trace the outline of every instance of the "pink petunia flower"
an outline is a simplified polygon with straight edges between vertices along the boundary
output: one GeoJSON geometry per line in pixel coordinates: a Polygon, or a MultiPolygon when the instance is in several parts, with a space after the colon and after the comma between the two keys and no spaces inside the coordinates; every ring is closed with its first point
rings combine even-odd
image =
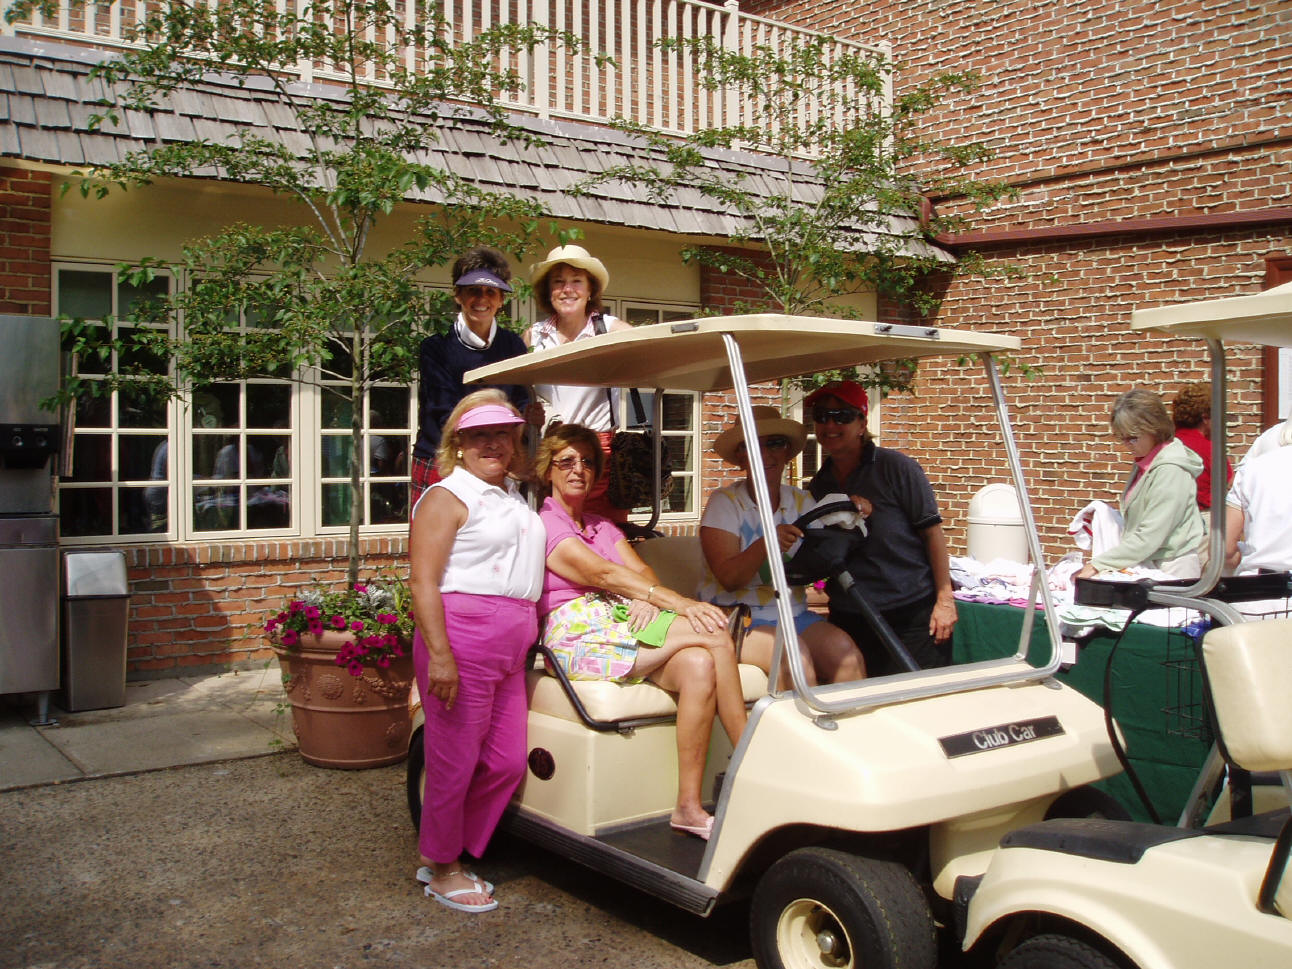
{"type": "Polygon", "coordinates": [[[347,625],[345,617],[339,614],[332,616],[331,623],[334,629],[341,630],[345,629],[347,625]]]}
{"type": "Polygon", "coordinates": [[[292,646],[298,644],[300,638],[298,632],[294,630],[288,629],[283,632],[282,637],[283,644],[286,646],[292,646]]]}

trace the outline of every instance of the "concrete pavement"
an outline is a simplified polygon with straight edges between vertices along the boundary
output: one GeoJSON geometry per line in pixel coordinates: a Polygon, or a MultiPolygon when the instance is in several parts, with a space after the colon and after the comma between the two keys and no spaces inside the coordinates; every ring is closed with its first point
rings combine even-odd
{"type": "Polygon", "coordinates": [[[739,905],[702,920],[515,839],[499,836],[476,868],[497,885],[500,910],[479,916],[451,912],[427,899],[414,879],[419,854],[404,792],[405,764],[356,772],[309,767],[293,752],[289,713],[275,713],[282,694],[277,666],[262,670],[130,684],[123,708],[72,714],[57,710],[58,726],[31,727],[36,705],[28,698],[0,697],[0,969],[174,969],[178,967],[358,967],[566,969],[752,969],[745,913],[739,905]]]}
{"type": "Polygon", "coordinates": [[[261,668],[200,677],[189,677],[128,683],[124,707],[72,713],[51,706],[51,714],[58,722],[51,726],[32,726],[29,721],[37,714],[33,698],[18,696],[0,697],[0,790],[257,756],[295,748],[289,711],[279,705],[284,700],[278,663],[271,661],[261,668]]]}

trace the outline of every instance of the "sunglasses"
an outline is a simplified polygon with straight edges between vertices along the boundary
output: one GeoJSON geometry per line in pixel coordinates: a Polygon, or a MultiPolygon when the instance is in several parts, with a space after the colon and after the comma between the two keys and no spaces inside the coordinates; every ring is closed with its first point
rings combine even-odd
{"type": "Polygon", "coordinates": [[[834,409],[822,407],[814,407],[811,415],[814,423],[819,424],[830,422],[841,425],[850,423],[858,419],[861,415],[861,411],[855,408],[847,407],[834,409]]]}
{"type": "Polygon", "coordinates": [[[577,456],[568,456],[553,461],[553,466],[564,472],[568,472],[578,467],[582,469],[591,470],[595,472],[595,465],[593,460],[577,456]]]}
{"type": "MultiPolygon", "coordinates": [[[[759,438],[759,444],[761,449],[772,451],[786,451],[790,446],[790,439],[785,436],[772,436],[765,438],[759,438]]],[[[744,442],[740,442],[736,449],[739,451],[745,451],[745,446],[744,442]]]]}

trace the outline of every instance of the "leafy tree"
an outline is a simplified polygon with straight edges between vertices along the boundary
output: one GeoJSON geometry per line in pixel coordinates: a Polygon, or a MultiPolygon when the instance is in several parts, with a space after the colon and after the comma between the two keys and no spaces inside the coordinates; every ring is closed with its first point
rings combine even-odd
{"type": "MultiPolygon", "coordinates": [[[[524,137],[506,121],[500,98],[522,87],[509,65],[514,54],[546,42],[575,42],[534,25],[503,25],[458,42],[443,21],[406,22],[403,6],[387,0],[315,0],[279,5],[253,0],[192,1],[150,5],[148,18],[131,28],[128,39],[138,46],[93,68],[109,93],[92,123],[117,125],[124,110],[152,112],[176,91],[200,85],[212,71],[241,86],[272,91],[288,118],[286,138],[243,127],[228,143],[206,139],[150,145],[119,162],[78,173],[80,192],[93,197],[171,177],[200,176],[264,188],[295,203],[300,216],[295,225],[234,225],[185,246],[177,266],[150,259],[120,269],[125,280],[144,288],[163,270],[183,270],[188,287],[131,310],[134,321],[183,323],[183,339],[172,339],[165,328],[132,327],[112,345],[105,328],[72,321],[66,340],[75,351],[103,356],[114,347],[126,364],[102,380],[70,381],[63,391],[64,402],[86,392],[178,395],[210,383],[262,376],[342,381],[340,392],[349,402],[351,418],[349,582],[357,578],[364,394],[378,381],[406,382],[416,370],[418,346],[428,319],[427,295],[415,282],[426,267],[443,264],[470,245],[490,244],[522,255],[538,232],[539,207],[503,194],[487,192],[424,160],[438,129],[459,117],[486,124],[502,140],[524,137]],[[420,219],[412,239],[388,251],[375,252],[370,243],[375,226],[411,194],[437,205],[433,214],[420,219]],[[306,86],[295,80],[302,63],[329,77],[326,85],[306,86]],[[240,316],[255,323],[239,331],[228,326],[240,316]]],[[[38,7],[51,18],[59,6],[54,0],[25,0],[6,12],[11,23],[38,7]]]]}
{"type": "MultiPolygon", "coordinates": [[[[857,318],[859,311],[839,300],[852,294],[872,291],[928,314],[936,305],[936,297],[922,285],[932,272],[968,272],[980,266],[971,256],[952,268],[931,242],[936,235],[954,229],[960,221],[928,212],[929,195],[961,195],[975,211],[1010,194],[1007,185],[970,178],[969,167],[992,156],[982,143],[952,144],[930,137],[921,126],[921,117],[948,95],[974,88],[975,75],[941,73],[888,99],[896,69],[881,54],[863,51],[838,53],[830,37],[803,39],[781,47],[761,45],[737,53],[703,37],[660,41],[662,47],[686,50],[693,60],[697,77],[708,90],[724,92],[738,120],[678,138],[622,121],[617,126],[641,137],[652,150],[644,161],[617,166],[590,178],[579,191],[607,181],[621,181],[643,188],[651,198],[665,203],[696,194],[740,223],[728,246],[692,245],[683,249],[683,259],[742,277],[757,285],[759,299],[736,306],[739,313],[764,311],[857,318]],[[755,171],[732,167],[714,149],[743,149],[773,160],[755,171]]],[[[861,376],[883,390],[907,386],[915,371],[912,364],[861,376]]]]}

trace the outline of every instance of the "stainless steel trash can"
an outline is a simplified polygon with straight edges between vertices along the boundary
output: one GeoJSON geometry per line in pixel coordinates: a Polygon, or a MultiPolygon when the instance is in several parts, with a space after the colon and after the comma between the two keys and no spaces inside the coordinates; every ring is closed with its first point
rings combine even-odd
{"type": "Polygon", "coordinates": [[[61,705],[69,712],[124,706],[125,701],[125,682],[129,597],[124,553],[119,550],[68,550],[64,554],[64,593],[62,630],[63,684],[61,705]]]}

